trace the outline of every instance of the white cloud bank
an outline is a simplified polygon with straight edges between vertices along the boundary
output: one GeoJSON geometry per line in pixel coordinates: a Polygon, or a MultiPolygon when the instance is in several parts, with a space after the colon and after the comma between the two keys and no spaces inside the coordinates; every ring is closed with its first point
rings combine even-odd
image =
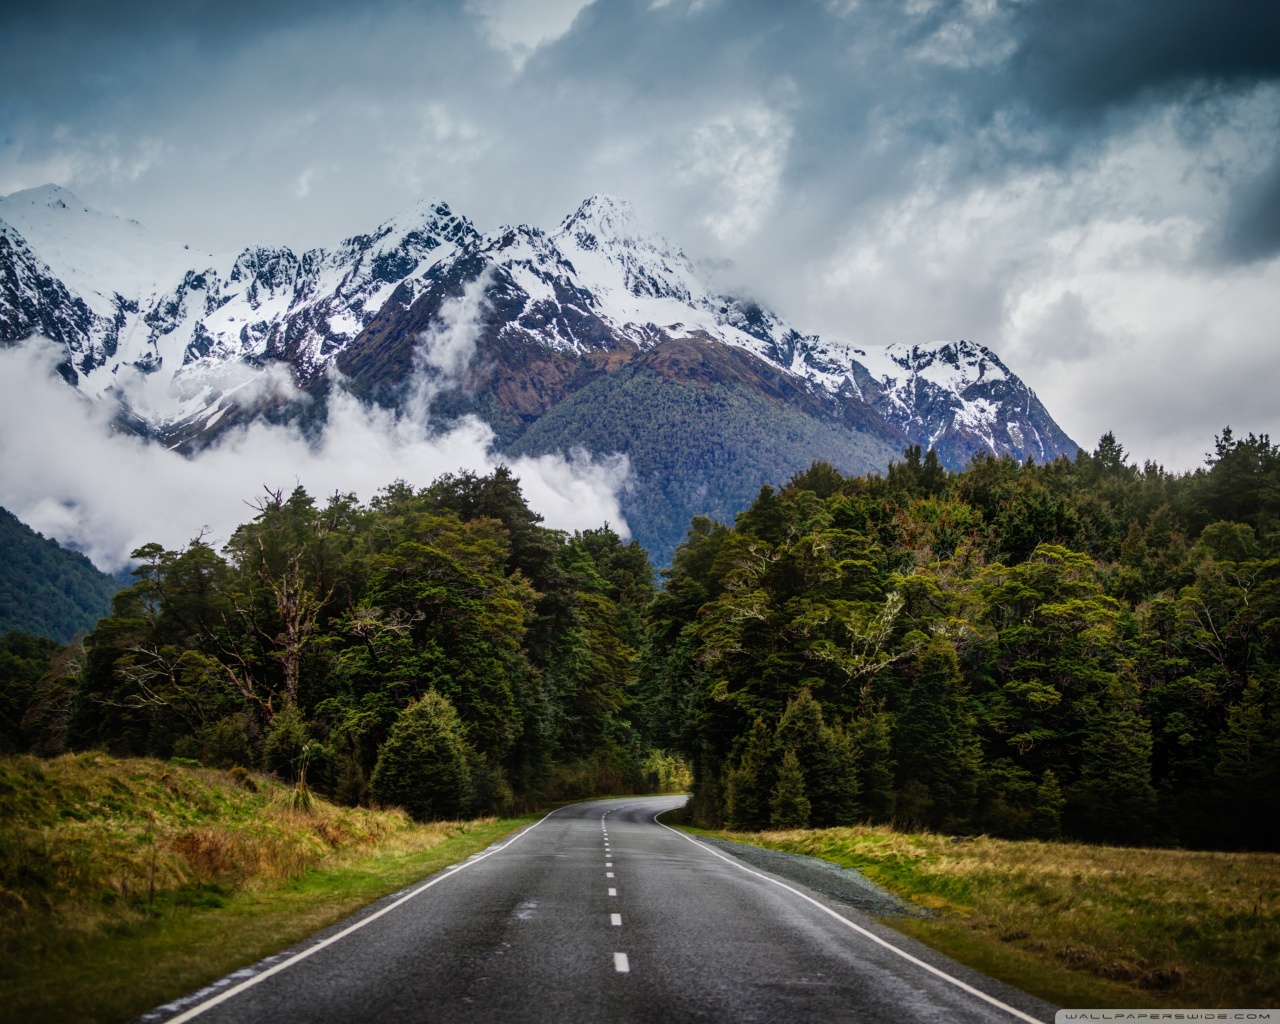
{"type": "Polygon", "coordinates": [[[504,460],[492,450],[493,432],[479,420],[466,419],[439,433],[417,411],[403,414],[365,405],[338,387],[331,398],[328,421],[317,442],[311,443],[294,429],[259,423],[229,434],[216,445],[189,459],[154,443],[110,430],[111,409],[88,402],[53,373],[58,350],[39,339],[0,351],[0,504],[38,531],[82,550],[102,569],[118,569],[136,547],[153,540],[175,549],[207,528],[215,546],[254,514],[245,502],[261,494],[264,486],[288,491],[298,482],[320,500],[336,491],[356,492],[363,501],[397,478],[422,487],[441,474],[463,468],[486,474],[505,462],[520,479],[527,501],[552,527],[570,530],[596,527],[607,521],[625,536],[629,535],[616,496],[629,479],[629,466],[622,456],[596,460],[585,454],[504,460]]]}

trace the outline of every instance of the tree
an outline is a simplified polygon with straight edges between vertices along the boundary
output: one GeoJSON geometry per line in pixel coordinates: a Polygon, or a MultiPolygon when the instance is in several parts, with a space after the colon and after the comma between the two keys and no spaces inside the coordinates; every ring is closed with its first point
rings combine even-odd
{"type": "Polygon", "coordinates": [[[1036,838],[1047,840],[1058,839],[1061,835],[1061,817],[1066,801],[1055,773],[1051,770],[1046,770],[1036,792],[1030,823],[1030,832],[1036,838]]]}
{"type": "Polygon", "coordinates": [[[431,689],[402,712],[380,752],[371,781],[370,792],[374,799],[384,804],[403,807],[417,822],[458,817],[468,809],[471,794],[470,753],[463,736],[462,725],[454,708],[446,698],[431,689]]]}
{"type": "Polygon", "coordinates": [[[782,757],[778,770],[778,780],[770,799],[770,826],[777,829],[806,828],[810,822],[811,805],[805,792],[804,777],[795,750],[787,750],[782,757]]]}
{"type": "Polygon", "coordinates": [[[795,752],[801,768],[805,793],[810,803],[810,823],[816,827],[826,827],[851,823],[856,815],[857,784],[851,747],[843,731],[831,728],[824,721],[821,706],[806,685],[788,704],[775,732],[774,741],[775,757],[787,750],[795,752]]]}
{"type": "Polygon", "coordinates": [[[1140,714],[1137,681],[1132,669],[1127,667],[1116,675],[1098,699],[1096,710],[1089,718],[1080,776],[1072,794],[1080,831],[1092,839],[1124,843],[1140,843],[1148,840],[1153,832],[1156,798],[1150,775],[1152,742],[1149,725],[1140,714]]]}
{"type": "Polygon", "coordinates": [[[726,773],[725,786],[725,820],[729,828],[747,831],[762,829],[767,826],[769,819],[769,801],[776,772],[772,764],[773,737],[763,718],[757,718],[749,732],[741,760],[726,773]]]}
{"type": "Polygon", "coordinates": [[[916,783],[930,796],[931,808],[926,823],[939,826],[964,820],[972,812],[976,793],[979,753],[976,743],[973,718],[967,706],[967,696],[954,646],[944,637],[938,636],[917,656],[914,674],[906,687],[895,736],[900,788],[903,792],[910,783],[916,783]]]}

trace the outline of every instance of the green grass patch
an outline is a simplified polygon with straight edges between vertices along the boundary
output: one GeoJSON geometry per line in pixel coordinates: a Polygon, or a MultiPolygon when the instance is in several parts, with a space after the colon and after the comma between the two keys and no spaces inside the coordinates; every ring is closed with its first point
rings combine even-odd
{"type": "Polygon", "coordinates": [[[104,1022],[125,1020],[292,944],[377,899],[467,857],[536,817],[415,825],[400,812],[335,807],[317,799],[312,815],[288,810],[284,787],[268,780],[138,759],[122,760],[91,753],[43,761],[32,758],[0,758],[0,1021],[104,1022]]]}
{"type": "Polygon", "coordinates": [[[859,827],[758,833],[702,832],[709,835],[820,858],[855,869],[894,894],[939,912],[936,918],[891,918],[885,922],[963,963],[1062,1007],[1186,1007],[1280,1006],[1280,855],[1130,848],[896,832],[886,827],[859,827]]]}

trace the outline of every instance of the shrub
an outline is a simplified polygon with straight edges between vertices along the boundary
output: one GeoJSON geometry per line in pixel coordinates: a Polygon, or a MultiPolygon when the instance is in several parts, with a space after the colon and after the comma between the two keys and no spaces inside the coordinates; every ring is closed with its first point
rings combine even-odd
{"type": "Polygon", "coordinates": [[[452,703],[431,689],[418,701],[409,705],[400,715],[380,751],[370,784],[371,797],[384,804],[403,807],[416,821],[428,821],[461,816],[469,806],[471,791],[470,752],[464,739],[460,721],[452,703]]]}

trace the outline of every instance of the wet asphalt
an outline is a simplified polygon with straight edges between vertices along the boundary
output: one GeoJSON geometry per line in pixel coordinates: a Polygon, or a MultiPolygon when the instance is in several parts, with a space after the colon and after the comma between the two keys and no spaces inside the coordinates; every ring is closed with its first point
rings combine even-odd
{"type": "Polygon", "coordinates": [[[568,806],[448,872],[405,901],[414,886],[274,957],[140,1019],[149,1022],[344,1024],[351,1022],[712,1022],[845,1022],[960,1024],[1053,1019],[1053,1007],[938,955],[865,914],[894,911],[892,900],[877,906],[865,882],[826,884],[819,869],[747,852],[735,857],[731,844],[706,845],[657,823],[654,815],[682,804],[683,796],[608,799],[568,806]],[[1021,1018],[888,949],[843,923],[848,921],[1025,1016],[1021,1018]]]}

